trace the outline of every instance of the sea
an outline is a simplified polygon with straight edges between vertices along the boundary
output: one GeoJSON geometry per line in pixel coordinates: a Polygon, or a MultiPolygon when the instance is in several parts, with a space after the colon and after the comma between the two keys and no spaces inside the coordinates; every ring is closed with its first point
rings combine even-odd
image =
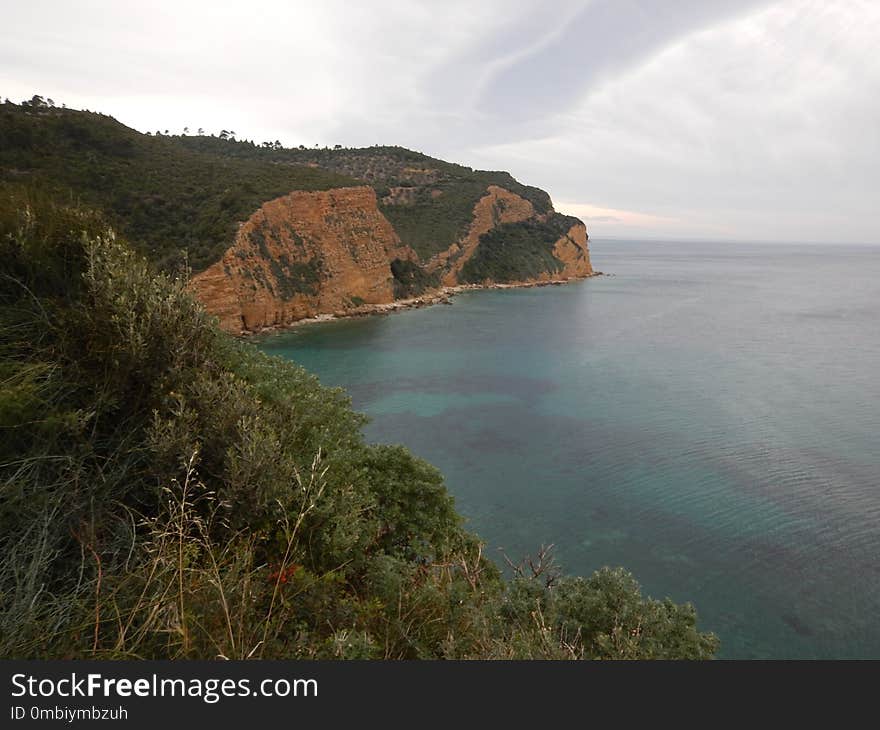
{"type": "Polygon", "coordinates": [[[486,541],[486,553],[502,563],[504,554],[514,561],[550,545],[565,572],[586,575],[602,566],[623,566],[634,574],[648,596],[695,604],[700,627],[720,636],[722,658],[880,658],[880,246],[591,240],[592,265],[606,275],[560,286],[466,292],[452,303],[388,315],[313,324],[256,340],[262,350],[300,363],[330,386],[344,386],[357,409],[371,416],[364,435],[370,442],[401,443],[440,468],[468,526],[486,541]]]}

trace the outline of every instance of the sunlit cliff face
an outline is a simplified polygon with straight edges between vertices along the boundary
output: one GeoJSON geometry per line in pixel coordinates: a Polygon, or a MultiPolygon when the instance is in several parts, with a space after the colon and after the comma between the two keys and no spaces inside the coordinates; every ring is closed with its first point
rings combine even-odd
{"type": "MultiPolygon", "coordinates": [[[[229,333],[252,332],[323,314],[344,315],[394,301],[395,291],[391,263],[396,259],[418,263],[416,252],[403,244],[387,219],[380,213],[374,188],[363,186],[316,192],[296,191],[266,203],[239,227],[234,243],[216,263],[193,278],[190,288],[229,333]]],[[[491,185],[474,207],[472,221],[465,236],[425,263],[425,270],[436,277],[437,286],[458,286],[463,267],[479,248],[481,236],[500,225],[541,218],[527,200],[499,186],[491,185]]],[[[552,253],[557,265],[524,280],[504,283],[529,283],[585,277],[592,274],[585,226],[577,221],[553,244],[552,253]]]]}

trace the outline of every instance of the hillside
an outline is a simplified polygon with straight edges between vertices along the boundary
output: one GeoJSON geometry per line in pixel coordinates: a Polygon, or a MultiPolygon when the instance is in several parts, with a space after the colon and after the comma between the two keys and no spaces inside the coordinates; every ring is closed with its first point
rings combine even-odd
{"type": "Polygon", "coordinates": [[[289,164],[315,167],[364,181],[375,188],[384,215],[391,221],[404,243],[411,246],[424,261],[447,249],[467,234],[474,207],[492,185],[505,189],[531,203],[537,214],[544,215],[552,213],[551,197],[540,189],[519,183],[509,173],[474,170],[465,166],[444,161],[400,147],[379,146],[359,149],[294,149],[252,148],[246,142],[225,143],[214,138],[185,137],[181,140],[189,149],[208,151],[234,159],[268,159],[289,164]]]}
{"type": "Polygon", "coordinates": [[[173,271],[185,264],[196,274],[192,288],[227,330],[238,333],[291,322],[318,314],[343,315],[464,284],[525,283],[582,278],[592,274],[586,230],[580,220],[556,213],[546,192],[520,183],[505,172],[479,171],[397,147],[354,149],[282,149],[278,143],[261,144],[204,136],[143,135],[103,115],[48,106],[36,99],[23,105],[5,104],[0,111],[0,180],[43,186],[57,194],[72,195],[98,209],[160,270],[173,271]],[[291,195],[295,193],[323,193],[341,191],[333,195],[291,195]]]}
{"type": "Polygon", "coordinates": [[[325,190],[357,183],[351,177],[312,167],[278,164],[255,158],[230,157],[192,148],[176,137],[142,134],[102,114],[54,107],[7,104],[0,106],[0,180],[48,187],[52,192],[76,198],[104,212],[118,230],[128,236],[139,252],[167,271],[181,264],[181,250],[187,250],[190,267],[198,271],[217,261],[232,241],[239,221],[247,219],[262,203],[295,190],[325,190]]]}

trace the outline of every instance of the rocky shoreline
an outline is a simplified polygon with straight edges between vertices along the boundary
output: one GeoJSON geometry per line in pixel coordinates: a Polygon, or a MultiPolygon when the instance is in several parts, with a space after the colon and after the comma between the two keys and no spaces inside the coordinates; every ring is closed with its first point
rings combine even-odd
{"type": "Polygon", "coordinates": [[[310,324],[353,318],[358,318],[379,315],[386,315],[401,311],[432,306],[438,304],[452,305],[452,297],[462,292],[469,291],[500,289],[516,289],[563,285],[605,275],[602,271],[596,271],[585,276],[537,281],[511,283],[465,284],[443,287],[433,292],[416,297],[380,304],[369,304],[332,313],[327,313],[301,319],[281,325],[271,325],[255,331],[241,331],[240,336],[247,337],[285,331],[310,324]]]}

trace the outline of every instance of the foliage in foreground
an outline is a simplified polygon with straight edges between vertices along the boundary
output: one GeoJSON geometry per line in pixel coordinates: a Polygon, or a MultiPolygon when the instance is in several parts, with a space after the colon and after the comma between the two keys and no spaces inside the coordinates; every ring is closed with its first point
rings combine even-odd
{"type": "Polygon", "coordinates": [[[626,571],[603,569],[587,579],[562,577],[545,561],[518,569],[509,581],[483,556],[478,539],[464,530],[438,471],[400,447],[365,445],[359,430],[363,422],[340,390],[324,388],[306,371],[222,335],[185,292],[185,282],[157,274],[93,214],[0,187],[0,657],[283,658],[708,658],[718,648],[715,636],[698,632],[693,607],[646,599],[626,571]]]}

